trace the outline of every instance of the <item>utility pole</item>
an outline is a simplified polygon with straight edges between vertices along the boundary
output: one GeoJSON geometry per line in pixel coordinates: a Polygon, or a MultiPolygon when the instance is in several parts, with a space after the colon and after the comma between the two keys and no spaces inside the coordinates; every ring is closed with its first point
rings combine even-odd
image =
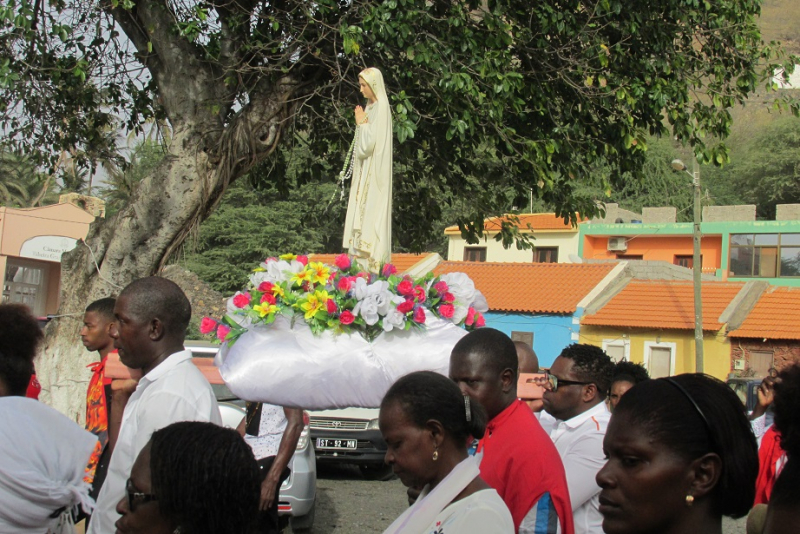
{"type": "Polygon", "coordinates": [[[683,171],[692,176],[693,196],[693,281],[695,328],[695,350],[696,372],[704,373],[703,333],[702,322],[702,285],[701,280],[702,268],[701,245],[701,194],[698,163],[694,157],[693,166],[693,172],[689,172],[685,164],[679,159],[672,160],[672,168],[678,171],[683,171]]]}

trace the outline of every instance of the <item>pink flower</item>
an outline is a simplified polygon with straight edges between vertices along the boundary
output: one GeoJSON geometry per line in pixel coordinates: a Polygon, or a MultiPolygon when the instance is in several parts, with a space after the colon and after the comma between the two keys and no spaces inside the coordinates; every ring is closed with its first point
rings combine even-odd
{"type": "Polygon", "coordinates": [[[231,329],[231,328],[226,325],[222,324],[219,324],[217,328],[216,334],[218,339],[221,341],[225,341],[226,336],[227,336],[231,329]]]}
{"type": "Polygon", "coordinates": [[[354,315],[348,310],[344,310],[339,317],[339,322],[343,325],[349,325],[353,323],[355,319],[354,315]]]}
{"type": "Polygon", "coordinates": [[[400,303],[397,307],[397,311],[403,314],[406,314],[414,309],[414,301],[412,300],[407,300],[402,303],[400,303]]]}
{"type": "Polygon", "coordinates": [[[352,288],[353,282],[352,277],[342,277],[339,281],[337,285],[337,289],[343,293],[347,293],[352,288]]]}
{"type": "Polygon", "coordinates": [[[335,257],[334,264],[341,270],[347,270],[351,267],[352,263],[350,257],[346,254],[343,253],[335,257]]]}
{"type": "Polygon", "coordinates": [[[424,303],[426,300],[426,293],[425,289],[421,286],[417,285],[418,286],[415,286],[413,291],[416,299],[419,303],[424,303]]]}
{"type": "Polygon", "coordinates": [[[417,307],[414,312],[413,317],[414,322],[421,324],[424,324],[426,320],[426,316],[423,308],[421,307],[417,307]]]}
{"type": "Polygon", "coordinates": [[[308,263],[308,257],[305,255],[298,255],[296,258],[297,261],[304,265],[307,265],[308,263]]]}
{"type": "Polygon", "coordinates": [[[238,308],[244,308],[250,303],[251,299],[251,295],[248,293],[237,293],[233,298],[233,304],[238,308]]]}
{"type": "Polygon", "coordinates": [[[450,304],[442,304],[438,309],[439,315],[444,318],[449,319],[453,318],[454,312],[454,306],[450,304]]]}
{"type": "Polygon", "coordinates": [[[441,298],[443,302],[450,304],[454,302],[455,298],[453,294],[448,292],[445,292],[442,296],[441,298]]]}
{"type": "Polygon", "coordinates": [[[414,293],[414,288],[413,283],[409,280],[405,279],[398,284],[397,290],[400,295],[406,296],[410,296],[414,293]]]}
{"type": "Polygon", "coordinates": [[[269,293],[264,293],[261,298],[260,302],[262,303],[267,302],[272,305],[276,305],[276,298],[273,294],[269,293]]]}
{"type": "Polygon", "coordinates": [[[449,288],[448,287],[447,283],[444,281],[439,281],[433,286],[436,291],[439,295],[441,295],[447,292],[449,288]]]}
{"type": "Polygon", "coordinates": [[[384,265],[382,273],[383,273],[383,276],[388,278],[390,276],[397,273],[397,269],[396,268],[393,264],[389,263],[388,263],[384,265]]]}
{"type": "Polygon", "coordinates": [[[217,325],[216,321],[208,317],[204,317],[200,324],[200,330],[201,334],[208,334],[214,331],[217,325]]]}
{"type": "Polygon", "coordinates": [[[465,321],[465,325],[468,326],[472,326],[475,320],[476,311],[473,307],[469,307],[465,321]]]}
{"type": "Polygon", "coordinates": [[[270,282],[266,281],[264,281],[259,285],[257,289],[262,292],[271,292],[273,288],[274,284],[270,282]]]}
{"type": "Polygon", "coordinates": [[[330,298],[326,301],[326,307],[328,314],[332,314],[336,312],[338,308],[338,307],[334,299],[330,298]]]}
{"type": "Polygon", "coordinates": [[[265,261],[264,263],[268,263],[278,261],[277,257],[268,257],[265,261]]]}
{"type": "Polygon", "coordinates": [[[482,314],[478,313],[477,314],[476,313],[477,317],[475,324],[476,327],[480,328],[485,326],[485,320],[482,314]]]}

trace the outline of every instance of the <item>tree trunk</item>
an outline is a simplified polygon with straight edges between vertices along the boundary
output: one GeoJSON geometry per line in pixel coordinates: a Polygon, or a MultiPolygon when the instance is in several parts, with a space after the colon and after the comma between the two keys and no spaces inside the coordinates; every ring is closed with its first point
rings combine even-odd
{"type": "Polygon", "coordinates": [[[289,100],[297,85],[284,79],[271,93],[253,101],[234,118],[225,129],[216,135],[209,134],[207,127],[176,127],[167,157],[152,175],[143,180],[126,207],[109,220],[98,219],[91,227],[85,241],[62,257],[61,296],[58,316],[47,326],[45,347],[35,364],[42,387],[42,400],[77,421],[84,420],[86,386],[91,375],[85,366],[98,358],[96,353],[88,353],[80,342],[79,335],[85,307],[94,300],[109,296],[116,297],[127,284],[137,278],[157,274],[191,231],[214,210],[228,185],[274,151],[280,139],[280,133],[294,109],[289,100]]]}

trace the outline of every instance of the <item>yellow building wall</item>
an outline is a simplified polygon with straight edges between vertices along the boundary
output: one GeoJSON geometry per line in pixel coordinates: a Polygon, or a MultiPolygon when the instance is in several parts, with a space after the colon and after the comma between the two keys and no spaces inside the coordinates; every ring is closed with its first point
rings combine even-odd
{"type": "MultiPolygon", "coordinates": [[[[648,343],[658,343],[662,346],[675,346],[673,374],[692,373],[696,372],[694,331],[686,330],[670,330],[640,329],[581,325],[579,333],[579,342],[603,348],[604,342],[626,345],[626,357],[636,363],[642,363],[647,367],[648,363],[645,356],[648,343]]],[[[704,354],[704,369],[705,373],[726,381],[731,368],[731,349],[729,340],[722,330],[718,332],[705,331],[703,340],[704,354]]]]}
{"type": "MultiPolygon", "coordinates": [[[[533,250],[518,250],[515,245],[506,250],[500,242],[494,239],[496,233],[486,234],[486,239],[481,241],[477,244],[467,244],[460,234],[456,235],[448,235],[448,261],[462,261],[464,257],[464,247],[487,247],[486,262],[521,262],[530,263],[533,259],[533,250]]],[[[564,231],[534,231],[533,247],[558,247],[558,263],[571,263],[569,255],[578,256],[579,236],[577,230],[568,230],[564,231]]]]}

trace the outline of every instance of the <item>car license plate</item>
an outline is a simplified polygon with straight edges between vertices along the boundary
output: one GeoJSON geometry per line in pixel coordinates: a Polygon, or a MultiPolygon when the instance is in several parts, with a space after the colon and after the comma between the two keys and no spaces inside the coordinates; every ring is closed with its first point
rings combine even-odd
{"type": "Polygon", "coordinates": [[[357,440],[353,439],[339,439],[317,438],[316,443],[316,447],[320,449],[357,449],[357,440]]]}

